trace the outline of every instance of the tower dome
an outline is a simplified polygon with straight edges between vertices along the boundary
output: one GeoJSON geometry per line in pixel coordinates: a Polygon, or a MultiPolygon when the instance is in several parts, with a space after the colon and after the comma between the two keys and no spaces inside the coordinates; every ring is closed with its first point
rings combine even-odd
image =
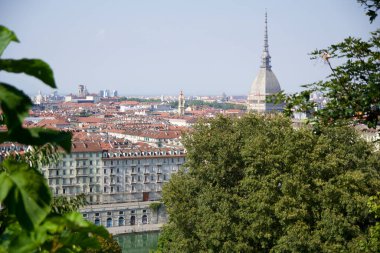
{"type": "Polygon", "coordinates": [[[267,13],[265,13],[265,26],[264,43],[264,47],[263,52],[261,58],[262,62],[258,73],[251,86],[247,102],[248,102],[248,110],[260,112],[275,111],[282,110],[282,105],[275,105],[271,103],[267,103],[266,100],[267,97],[281,91],[280,85],[276,77],[271,68],[271,57],[269,53],[268,37],[267,22],[267,13]]]}

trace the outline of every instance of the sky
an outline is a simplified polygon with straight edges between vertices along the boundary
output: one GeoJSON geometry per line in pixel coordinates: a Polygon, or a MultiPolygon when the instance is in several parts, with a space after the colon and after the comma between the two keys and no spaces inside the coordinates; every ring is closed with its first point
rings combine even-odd
{"type": "MultiPolygon", "coordinates": [[[[247,95],[260,66],[260,58],[263,47],[264,27],[264,14],[268,12],[269,51],[272,58],[272,69],[279,81],[282,89],[288,93],[299,91],[301,85],[324,79],[329,74],[328,67],[320,60],[310,60],[309,53],[315,49],[321,49],[338,42],[349,36],[368,38],[370,32],[380,27],[379,18],[371,25],[363,8],[354,0],[185,0],[43,0],[0,0],[0,24],[4,25],[16,33],[21,43],[13,43],[4,51],[3,58],[41,58],[53,68],[59,94],[77,93],[78,84],[85,84],[90,93],[98,93],[100,89],[118,90],[119,94],[127,96],[144,95],[177,95],[182,89],[185,95],[220,95],[224,92],[228,95],[247,95]]],[[[41,90],[44,94],[54,91],[31,77],[0,72],[0,80],[15,85],[31,96],[41,90]]]]}

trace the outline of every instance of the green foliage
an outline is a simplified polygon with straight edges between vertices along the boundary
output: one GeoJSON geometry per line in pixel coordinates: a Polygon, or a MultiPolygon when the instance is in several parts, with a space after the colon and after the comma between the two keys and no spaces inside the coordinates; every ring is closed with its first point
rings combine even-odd
{"type": "Polygon", "coordinates": [[[110,253],[121,253],[122,251],[121,247],[113,237],[110,233],[109,237],[104,238],[102,237],[98,237],[99,242],[101,246],[100,249],[89,249],[84,252],[88,253],[101,253],[105,252],[110,253]]]}
{"type": "Polygon", "coordinates": [[[154,202],[150,204],[149,207],[153,212],[156,212],[161,208],[162,204],[161,202],[154,202]]]}
{"type": "Polygon", "coordinates": [[[87,204],[86,197],[84,194],[80,194],[73,197],[69,198],[65,196],[58,196],[54,197],[52,202],[51,204],[52,208],[52,212],[58,214],[63,214],[78,211],[80,207],[84,206],[87,204]]]}
{"type": "MultiPolygon", "coordinates": [[[[40,128],[23,128],[23,121],[32,105],[30,98],[21,91],[11,85],[0,82],[0,104],[2,115],[0,124],[6,126],[7,131],[0,133],[0,143],[7,142],[16,142],[35,146],[24,155],[13,153],[7,155],[0,163],[0,202],[2,206],[0,213],[0,252],[82,252],[88,248],[100,248],[99,238],[109,238],[107,230],[84,220],[80,214],[73,211],[83,204],[84,198],[83,196],[70,200],[62,198],[56,198],[53,203],[51,195],[45,179],[38,169],[39,166],[58,161],[57,152],[58,145],[68,153],[71,148],[71,134],[69,133],[40,128]]],[[[0,59],[0,71],[4,71],[16,73],[24,73],[35,77],[51,87],[55,87],[53,73],[49,66],[41,60],[31,59],[14,60],[10,59],[0,59]]],[[[18,42],[16,35],[7,28],[0,26],[0,56],[11,41],[18,42]]]]}
{"type": "Polygon", "coordinates": [[[380,250],[380,223],[379,218],[380,220],[380,193],[377,193],[377,195],[370,197],[367,203],[371,213],[374,215],[374,223],[369,229],[369,236],[368,240],[364,243],[363,244],[367,251],[374,252],[379,252],[380,250]]]}
{"type": "Polygon", "coordinates": [[[309,85],[305,85],[306,90],[302,92],[288,96],[282,94],[278,96],[278,101],[286,101],[286,106],[285,113],[290,116],[294,110],[299,111],[309,111],[313,112],[314,119],[324,125],[344,123],[362,123],[366,124],[370,127],[375,127],[378,123],[380,112],[380,29],[372,33],[372,37],[366,42],[359,38],[348,37],[343,42],[332,45],[325,49],[319,50],[315,50],[312,54],[312,59],[318,59],[321,57],[328,65],[332,72],[326,81],[320,81],[309,85]],[[315,111],[315,102],[309,100],[310,94],[316,91],[322,93],[328,102],[324,107],[315,111]],[[345,61],[339,65],[334,66],[334,60],[340,62],[345,61]]]}
{"type": "Polygon", "coordinates": [[[380,0],[357,0],[357,2],[364,6],[366,10],[367,10],[366,15],[370,17],[370,21],[371,23],[375,20],[377,16],[377,12],[379,11],[380,7],[380,0]]]}
{"type": "Polygon", "coordinates": [[[0,175],[0,184],[1,186],[0,201],[2,203],[7,207],[9,212],[14,214],[22,227],[28,230],[32,230],[39,226],[39,225],[46,217],[50,211],[49,204],[51,200],[51,195],[45,190],[49,188],[46,184],[45,180],[37,170],[28,166],[29,165],[8,159],[1,163],[1,168],[3,172],[0,175]]]}
{"type": "Polygon", "coordinates": [[[23,73],[37,78],[52,88],[56,88],[53,72],[48,64],[41,60],[37,59],[22,59],[18,60],[8,59],[0,59],[0,70],[15,73],[23,73]]]}
{"type": "Polygon", "coordinates": [[[159,251],[164,252],[352,252],[363,252],[363,240],[368,237],[368,227],[373,223],[373,215],[369,213],[367,202],[370,197],[380,190],[380,176],[378,170],[380,166],[379,153],[375,152],[373,147],[357,136],[355,130],[343,127],[321,128],[318,136],[309,128],[294,129],[289,120],[282,117],[250,115],[237,119],[221,117],[198,124],[193,132],[185,137],[184,142],[187,152],[186,168],[173,176],[163,189],[163,200],[170,218],[169,223],[164,228],[159,240],[159,251]]]}
{"type": "Polygon", "coordinates": [[[8,46],[10,42],[19,42],[18,38],[17,37],[14,32],[10,30],[3,26],[0,26],[0,57],[7,46],[8,46]]]}

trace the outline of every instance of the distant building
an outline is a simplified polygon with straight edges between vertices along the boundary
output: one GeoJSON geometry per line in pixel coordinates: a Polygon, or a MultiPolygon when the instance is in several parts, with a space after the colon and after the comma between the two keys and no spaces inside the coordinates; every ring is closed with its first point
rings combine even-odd
{"type": "Polygon", "coordinates": [[[247,102],[248,103],[247,108],[251,111],[262,112],[281,111],[284,105],[276,105],[272,103],[267,103],[266,99],[271,95],[275,94],[281,91],[280,85],[274,73],[272,72],[270,59],[271,59],[269,52],[267,24],[267,14],[265,14],[265,26],[264,43],[264,47],[262,55],[262,63],[260,67],[259,72],[252,84],[251,87],[247,102]]]}
{"type": "Polygon", "coordinates": [[[78,85],[78,97],[85,97],[89,94],[88,93],[86,86],[82,85],[78,85]]]}
{"type": "Polygon", "coordinates": [[[178,113],[181,117],[182,116],[185,114],[185,98],[182,91],[181,91],[179,96],[178,99],[178,113]]]}

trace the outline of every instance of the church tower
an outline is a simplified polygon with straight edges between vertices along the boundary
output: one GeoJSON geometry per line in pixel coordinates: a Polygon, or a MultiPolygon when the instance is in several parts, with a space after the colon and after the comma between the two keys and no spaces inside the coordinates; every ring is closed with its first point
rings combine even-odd
{"type": "Polygon", "coordinates": [[[185,113],[185,98],[183,94],[182,89],[178,98],[178,112],[179,116],[183,116],[185,113]]]}
{"type": "Polygon", "coordinates": [[[271,95],[280,92],[281,88],[279,83],[275,75],[272,71],[271,66],[271,57],[269,53],[268,37],[267,18],[267,13],[265,13],[265,23],[264,42],[264,46],[261,58],[261,65],[258,74],[253,82],[248,96],[247,107],[249,111],[264,112],[278,111],[282,110],[282,105],[275,105],[272,103],[267,103],[266,98],[271,95]]]}

